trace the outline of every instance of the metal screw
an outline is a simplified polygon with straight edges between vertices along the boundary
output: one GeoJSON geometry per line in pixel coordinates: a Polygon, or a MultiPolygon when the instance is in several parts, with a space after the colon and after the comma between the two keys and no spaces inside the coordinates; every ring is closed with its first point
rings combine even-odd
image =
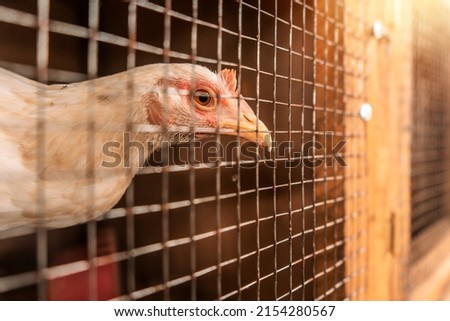
{"type": "Polygon", "coordinates": [[[372,30],[372,35],[373,35],[375,39],[379,40],[384,39],[390,42],[390,36],[389,31],[384,25],[381,21],[377,20],[373,23],[372,30]]]}
{"type": "Polygon", "coordinates": [[[368,103],[365,103],[360,106],[359,114],[362,119],[367,122],[371,120],[373,112],[373,110],[372,106],[368,103]]]}

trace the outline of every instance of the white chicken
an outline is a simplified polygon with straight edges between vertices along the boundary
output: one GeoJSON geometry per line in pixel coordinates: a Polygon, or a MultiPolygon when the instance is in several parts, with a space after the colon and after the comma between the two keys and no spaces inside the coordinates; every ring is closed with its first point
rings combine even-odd
{"type": "Polygon", "coordinates": [[[221,130],[224,134],[237,135],[270,147],[271,137],[268,130],[237,91],[235,71],[226,69],[217,74],[201,66],[189,64],[155,64],[141,67],[114,75],[93,80],[65,85],[43,85],[0,68],[0,138],[2,145],[0,156],[0,230],[16,226],[40,224],[47,227],[61,227],[81,223],[99,216],[114,206],[123,194],[145,159],[167,139],[171,143],[187,140],[189,134],[203,135],[221,130]],[[139,148],[125,148],[128,143],[125,139],[144,145],[144,155],[139,155],[139,148]],[[116,155],[120,155],[119,161],[112,166],[111,153],[105,153],[105,146],[116,155]]]}

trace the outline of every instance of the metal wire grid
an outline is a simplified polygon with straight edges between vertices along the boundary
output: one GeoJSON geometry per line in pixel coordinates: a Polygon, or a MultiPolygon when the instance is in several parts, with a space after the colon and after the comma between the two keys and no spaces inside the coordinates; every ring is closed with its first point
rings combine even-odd
{"type": "Polygon", "coordinates": [[[367,264],[368,256],[367,252],[368,240],[367,201],[368,171],[366,141],[366,135],[367,129],[365,123],[361,121],[359,113],[360,106],[367,101],[366,82],[368,78],[366,68],[366,51],[368,38],[369,22],[367,18],[368,10],[367,1],[347,1],[346,5],[351,6],[352,10],[345,9],[345,18],[344,29],[345,39],[344,56],[345,87],[344,100],[346,113],[344,119],[345,135],[347,143],[345,150],[345,159],[348,165],[345,169],[345,236],[344,240],[345,246],[344,262],[346,269],[346,277],[343,281],[346,285],[346,299],[355,300],[365,300],[367,293],[367,264]]]}
{"type": "MultiPolygon", "coordinates": [[[[365,270],[364,175],[363,129],[354,109],[343,105],[354,106],[364,98],[363,85],[350,92],[344,92],[343,76],[356,83],[364,82],[363,14],[346,11],[343,1],[243,1],[236,3],[229,1],[135,1],[102,3],[111,11],[106,13],[99,0],[91,0],[83,4],[88,13],[87,23],[67,22],[52,18],[52,6],[59,3],[55,0],[40,0],[24,8],[16,8],[8,2],[0,7],[0,22],[37,31],[36,67],[9,59],[2,62],[3,66],[45,82],[67,82],[92,78],[121,68],[103,61],[109,59],[104,48],[123,48],[117,64],[127,69],[143,63],[184,61],[203,64],[215,69],[234,67],[238,72],[238,85],[260,118],[272,125],[274,141],[294,140],[295,146],[285,155],[272,154],[270,159],[260,160],[253,172],[240,166],[247,164],[244,159],[227,160],[215,168],[174,164],[161,152],[163,167],[145,167],[129,188],[123,200],[100,221],[65,230],[86,236],[87,259],[61,264],[51,264],[52,244],[60,236],[58,231],[23,229],[4,232],[0,236],[5,241],[33,244],[36,235],[36,266],[32,261],[18,272],[13,270],[0,277],[0,295],[6,298],[48,298],[48,283],[54,279],[88,270],[89,299],[98,299],[98,267],[116,263],[120,268],[118,299],[363,299],[365,270]],[[335,139],[351,138],[352,144],[345,147],[346,161],[356,164],[345,171],[334,162],[332,167],[300,168],[283,167],[284,161],[331,160],[328,148],[325,152],[315,151],[310,157],[298,156],[299,144],[310,141],[328,146],[330,135],[335,139]],[[73,72],[52,67],[51,36],[60,35],[65,41],[74,38],[86,41],[86,67],[73,72]],[[158,29],[163,36],[157,45],[153,39],[145,39],[141,28],[145,18],[162,22],[158,29]],[[118,249],[105,254],[98,248],[103,227],[113,230],[118,249]],[[116,23],[117,15],[127,21],[125,30],[108,30],[107,16],[116,23]],[[204,37],[212,34],[217,41],[206,41],[213,49],[205,51],[204,37]],[[344,20],[355,22],[356,29],[345,29],[344,20]],[[177,44],[183,36],[191,42],[183,48],[177,44]],[[344,50],[344,36],[353,45],[344,50]],[[264,165],[271,161],[278,167],[271,169],[264,165]],[[211,177],[216,181],[211,189],[211,177]],[[183,23],[188,31],[182,32],[183,23]],[[344,182],[348,191],[344,194],[344,182]]],[[[194,154],[192,144],[188,158],[194,154]]],[[[224,139],[218,135],[217,145],[224,139]]]]}
{"type": "Polygon", "coordinates": [[[448,5],[438,1],[426,4],[420,1],[416,1],[414,15],[414,41],[413,45],[414,73],[414,92],[411,173],[411,198],[412,202],[411,231],[413,239],[439,220],[448,216],[447,207],[448,189],[446,185],[449,169],[446,159],[448,154],[447,141],[449,119],[448,108],[450,96],[448,92],[450,64],[448,62],[448,42],[450,31],[447,21],[448,5]]]}

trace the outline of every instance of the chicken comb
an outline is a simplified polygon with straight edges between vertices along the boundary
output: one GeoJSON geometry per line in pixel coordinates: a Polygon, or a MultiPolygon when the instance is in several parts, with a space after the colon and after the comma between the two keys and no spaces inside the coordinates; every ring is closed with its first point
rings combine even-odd
{"type": "Polygon", "coordinates": [[[236,71],[233,69],[223,69],[222,71],[221,69],[220,75],[223,81],[226,85],[229,90],[233,92],[236,92],[237,90],[236,71]]]}

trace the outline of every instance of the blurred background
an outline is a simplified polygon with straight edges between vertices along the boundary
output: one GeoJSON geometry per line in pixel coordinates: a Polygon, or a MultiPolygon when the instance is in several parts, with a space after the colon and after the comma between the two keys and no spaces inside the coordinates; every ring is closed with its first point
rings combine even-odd
{"type": "MultiPolygon", "coordinates": [[[[0,0],[0,67],[45,83],[69,83],[109,75],[146,64],[187,62],[201,64],[213,70],[236,69],[242,95],[271,131],[274,142],[293,142],[292,149],[276,148],[272,154],[259,149],[260,159],[247,159],[227,149],[219,166],[185,163],[194,151],[179,146],[171,148],[167,165],[159,161],[168,150],[160,151],[136,177],[121,201],[100,220],[67,228],[47,230],[44,238],[32,228],[16,228],[0,232],[0,300],[103,300],[112,299],[155,300],[397,300],[450,299],[449,164],[448,148],[450,68],[448,53],[450,1],[440,0],[423,1],[285,0],[73,0],[0,0]],[[320,143],[323,148],[307,150],[311,143],[320,143]],[[345,165],[336,161],[336,152],[345,159],[345,165]],[[339,141],[346,143],[343,149],[333,149],[339,141]]],[[[216,141],[218,137],[201,140],[202,146],[216,141]]],[[[220,136],[220,142],[233,143],[233,139],[220,136]]],[[[204,159],[197,148],[197,159],[204,159]]]]}

